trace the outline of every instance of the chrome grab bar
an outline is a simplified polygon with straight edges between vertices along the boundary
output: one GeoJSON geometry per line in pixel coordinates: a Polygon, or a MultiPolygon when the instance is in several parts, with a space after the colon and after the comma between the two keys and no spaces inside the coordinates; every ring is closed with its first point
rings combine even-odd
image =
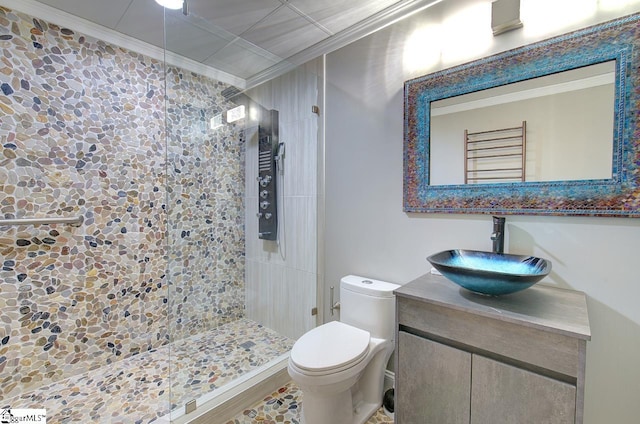
{"type": "Polygon", "coordinates": [[[63,224],[67,224],[72,226],[77,227],[81,226],[84,220],[83,215],[78,217],[58,218],[34,218],[12,219],[0,219],[0,226],[31,225],[63,224]]]}

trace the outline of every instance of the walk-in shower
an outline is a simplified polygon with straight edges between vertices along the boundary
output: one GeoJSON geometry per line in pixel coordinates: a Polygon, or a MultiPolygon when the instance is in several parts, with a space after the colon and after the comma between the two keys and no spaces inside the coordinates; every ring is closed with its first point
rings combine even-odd
{"type": "MultiPolygon", "coordinates": [[[[46,409],[48,423],[87,422],[166,422],[185,419],[184,414],[232,386],[260,376],[261,369],[282,364],[295,338],[316,324],[316,178],[318,118],[311,108],[317,102],[319,66],[314,62],[243,93],[242,102],[228,95],[232,84],[195,71],[168,54],[166,60],[151,47],[142,53],[139,42],[122,36],[122,45],[99,37],[107,30],[68,15],[42,16],[37,2],[24,0],[25,11],[0,6],[0,219],[65,218],[82,221],[79,226],[66,223],[0,222],[0,409],[46,409]],[[285,217],[275,241],[258,238],[259,191],[257,185],[260,110],[278,110],[280,140],[287,143],[287,171],[279,175],[278,212],[285,217]],[[246,116],[230,123],[225,114],[240,104],[246,106],[246,116]],[[280,254],[286,243],[287,255],[280,254]]],[[[165,19],[164,36],[167,45],[183,36],[179,18],[165,19]]]]}

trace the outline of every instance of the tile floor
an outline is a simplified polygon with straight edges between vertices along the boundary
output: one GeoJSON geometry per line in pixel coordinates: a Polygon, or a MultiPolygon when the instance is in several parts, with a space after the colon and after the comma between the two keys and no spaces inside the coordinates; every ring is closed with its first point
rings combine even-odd
{"type": "Polygon", "coordinates": [[[220,387],[237,377],[253,370],[291,349],[293,341],[247,319],[240,319],[210,332],[177,342],[152,351],[139,354],[106,367],[88,371],[70,378],[12,398],[0,400],[0,408],[46,408],[48,424],[69,423],[106,423],[117,424],[150,423],[169,413],[172,408],[220,387]]]}
{"type": "MultiPolygon", "coordinates": [[[[247,409],[225,424],[274,424],[278,423],[289,424],[300,424],[300,410],[302,403],[302,393],[294,383],[290,383],[268,396],[261,402],[247,409]]],[[[393,420],[385,415],[381,408],[377,413],[368,420],[366,424],[374,424],[393,423],[393,420]]]]}
{"type": "MultiPolygon", "coordinates": [[[[290,350],[293,341],[246,319],[241,319],[206,334],[197,336],[151,351],[137,355],[110,366],[86,372],[13,398],[0,401],[0,408],[45,408],[47,412],[47,422],[53,424],[94,422],[116,424],[151,423],[166,415],[173,408],[217,388],[290,350]]],[[[299,424],[302,393],[294,383],[289,383],[257,404],[252,406],[226,424],[266,424],[279,423],[299,424]]],[[[394,423],[380,409],[366,424],[394,423]]]]}

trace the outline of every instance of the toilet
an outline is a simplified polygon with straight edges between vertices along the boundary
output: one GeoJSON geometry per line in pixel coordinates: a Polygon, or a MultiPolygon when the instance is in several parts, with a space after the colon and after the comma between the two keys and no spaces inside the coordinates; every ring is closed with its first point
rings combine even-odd
{"type": "Polygon", "coordinates": [[[288,373],[303,393],[302,410],[302,424],[363,424],[382,405],[384,376],[387,363],[394,349],[395,323],[395,298],[393,292],[399,285],[352,275],[341,278],[340,287],[340,321],[333,321],[312,329],[294,343],[288,363],[288,373]]]}

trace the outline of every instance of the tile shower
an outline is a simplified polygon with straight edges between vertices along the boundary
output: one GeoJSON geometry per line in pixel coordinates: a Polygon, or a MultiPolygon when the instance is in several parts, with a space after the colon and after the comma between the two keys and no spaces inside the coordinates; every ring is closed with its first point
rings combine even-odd
{"type": "Polygon", "coordinates": [[[84,216],[84,225],[0,226],[0,408],[47,408],[49,422],[152,422],[170,411],[290,350],[292,340],[245,317],[245,127],[231,124],[212,132],[207,125],[213,115],[235,106],[221,94],[228,85],[33,17],[0,6],[0,218],[84,216]]]}

